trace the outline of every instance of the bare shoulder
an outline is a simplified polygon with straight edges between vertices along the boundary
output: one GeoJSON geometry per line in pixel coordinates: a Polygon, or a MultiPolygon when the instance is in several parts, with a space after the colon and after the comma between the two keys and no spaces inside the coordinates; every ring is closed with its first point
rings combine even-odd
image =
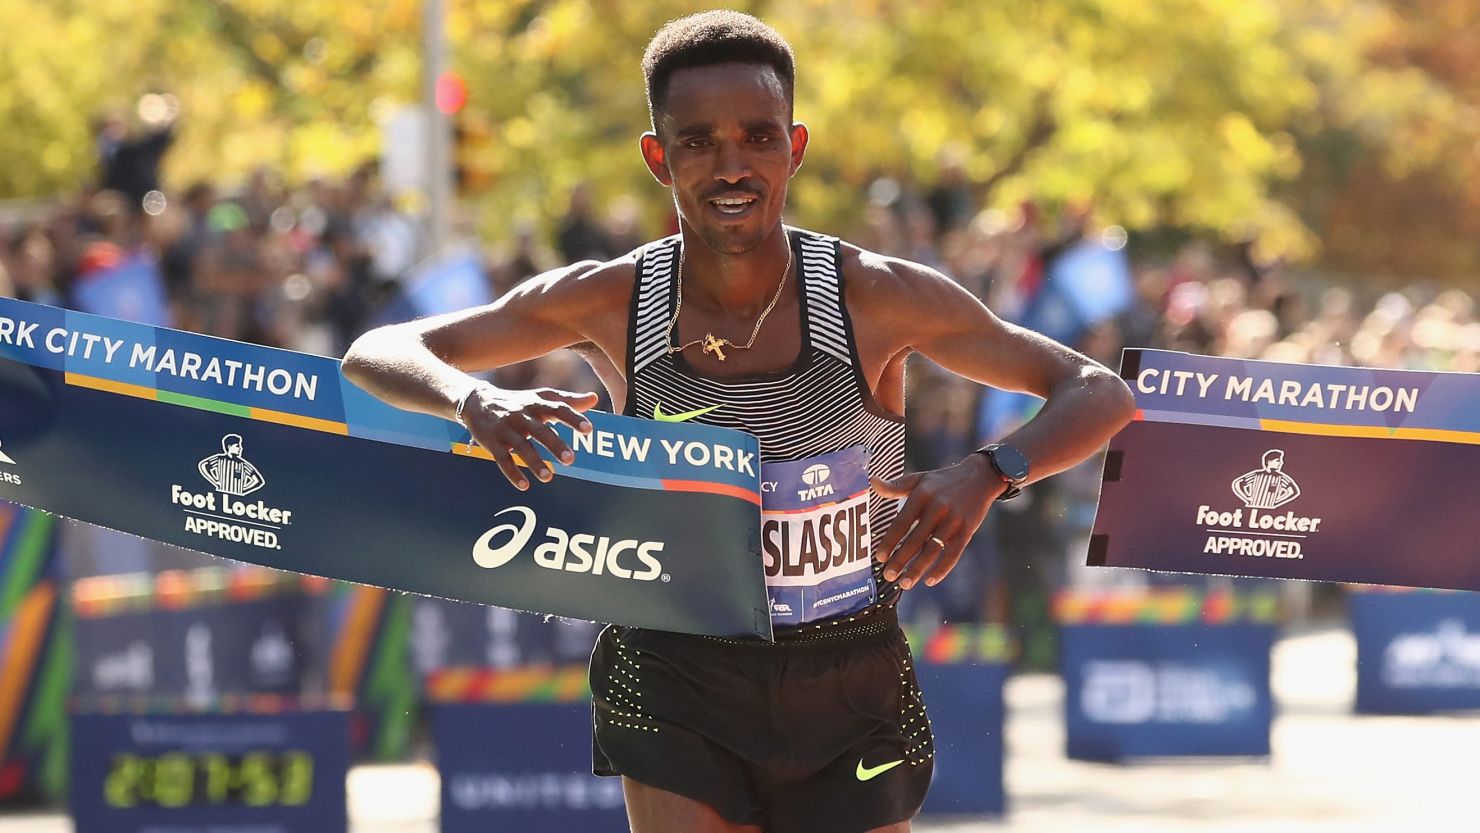
{"type": "Polygon", "coordinates": [[[933,268],[911,261],[878,253],[844,242],[841,248],[842,269],[847,286],[846,295],[850,314],[862,323],[904,334],[908,332],[918,333],[928,329],[933,324],[943,324],[966,312],[979,313],[983,309],[978,300],[948,276],[933,268]]]}
{"type": "Polygon", "coordinates": [[[555,314],[599,314],[605,311],[625,312],[630,299],[636,272],[636,258],[635,254],[605,262],[588,260],[540,273],[516,285],[505,297],[504,301],[537,308],[555,314]]]}

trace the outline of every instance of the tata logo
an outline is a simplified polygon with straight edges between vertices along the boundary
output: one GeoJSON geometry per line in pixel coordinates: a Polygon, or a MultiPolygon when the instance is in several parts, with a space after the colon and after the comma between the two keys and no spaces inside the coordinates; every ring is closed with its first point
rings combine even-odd
{"type": "Polygon", "coordinates": [[[816,464],[806,468],[801,476],[804,483],[808,487],[796,491],[800,500],[809,500],[834,494],[834,488],[829,482],[831,474],[829,466],[823,464],[816,464]]]}
{"type": "MultiPolygon", "coordinates": [[[[663,542],[620,539],[583,533],[572,533],[556,527],[547,527],[544,531],[545,540],[533,551],[533,560],[539,566],[547,569],[598,575],[609,574],[616,578],[640,581],[669,580],[656,556],[665,547],[663,542]],[[622,564],[633,559],[641,565],[638,569],[622,564]]],[[[537,519],[532,509],[522,506],[513,506],[496,513],[494,517],[510,516],[510,522],[497,525],[484,532],[473,545],[473,560],[480,568],[493,569],[504,566],[525,550],[537,530],[537,519]]]]}

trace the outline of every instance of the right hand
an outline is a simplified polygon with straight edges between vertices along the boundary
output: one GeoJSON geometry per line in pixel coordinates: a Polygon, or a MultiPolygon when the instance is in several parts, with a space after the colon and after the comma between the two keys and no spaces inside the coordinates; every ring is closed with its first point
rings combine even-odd
{"type": "Polygon", "coordinates": [[[473,441],[491,454],[508,480],[518,489],[527,490],[530,484],[519,467],[520,463],[529,468],[540,481],[547,482],[554,477],[553,468],[536,452],[535,441],[544,446],[563,464],[574,462],[574,453],[548,423],[561,422],[582,433],[590,433],[593,424],[581,413],[597,405],[599,398],[595,392],[576,393],[546,388],[530,390],[503,390],[491,384],[480,384],[469,395],[462,411],[462,423],[471,433],[473,441]]]}

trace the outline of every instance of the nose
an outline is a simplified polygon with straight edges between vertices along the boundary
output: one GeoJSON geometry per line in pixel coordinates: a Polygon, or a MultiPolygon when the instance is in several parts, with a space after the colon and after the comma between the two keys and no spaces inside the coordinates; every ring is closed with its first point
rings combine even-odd
{"type": "Polygon", "coordinates": [[[720,145],[715,175],[716,178],[729,184],[735,184],[749,177],[751,172],[745,155],[737,143],[725,142],[720,145]]]}

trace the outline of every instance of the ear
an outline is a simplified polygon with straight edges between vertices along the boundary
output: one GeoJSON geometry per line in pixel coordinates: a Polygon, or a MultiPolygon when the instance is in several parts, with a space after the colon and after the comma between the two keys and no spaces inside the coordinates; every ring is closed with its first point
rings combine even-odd
{"type": "Polygon", "coordinates": [[[791,148],[791,164],[790,173],[794,176],[802,164],[809,138],[809,132],[804,123],[797,122],[792,125],[790,134],[791,148]]]}
{"type": "Polygon", "coordinates": [[[673,179],[666,162],[666,151],[659,137],[654,132],[645,132],[640,139],[640,149],[644,160],[652,176],[665,187],[672,187],[673,179]]]}

